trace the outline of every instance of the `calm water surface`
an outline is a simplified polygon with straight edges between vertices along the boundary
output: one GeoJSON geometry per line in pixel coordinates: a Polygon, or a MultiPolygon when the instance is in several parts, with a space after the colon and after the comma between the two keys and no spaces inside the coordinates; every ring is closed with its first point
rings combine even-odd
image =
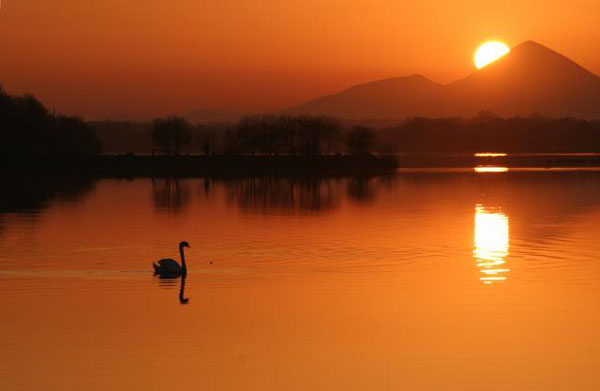
{"type": "Polygon", "coordinates": [[[399,389],[432,390],[599,390],[597,363],[600,358],[600,172],[582,172],[407,172],[388,177],[333,179],[266,179],[218,180],[212,179],[58,180],[46,178],[16,182],[4,181],[0,198],[0,390],[153,390],[178,389],[237,390],[376,390],[399,389]],[[187,239],[192,247],[187,253],[190,270],[182,293],[181,280],[162,280],[152,275],[151,261],[165,257],[178,258],[177,242],[187,239]]]}

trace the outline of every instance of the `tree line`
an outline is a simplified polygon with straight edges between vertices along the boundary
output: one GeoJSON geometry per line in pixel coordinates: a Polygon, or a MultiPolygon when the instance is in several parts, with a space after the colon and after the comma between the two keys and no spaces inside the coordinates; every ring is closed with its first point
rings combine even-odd
{"type": "Polygon", "coordinates": [[[345,129],[339,121],[325,116],[261,114],[244,117],[236,125],[220,131],[206,130],[201,126],[195,127],[182,118],[174,116],[154,120],[151,135],[155,153],[178,155],[183,151],[195,150],[207,155],[213,153],[235,155],[269,155],[312,156],[345,153],[356,155],[365,155],[371,153],[376,147],[377,135],[375,131],[366,127],[357,126],[345,129]]]}
{"type": "Polygon", "coordinates": [[[32,95],[16,96],[8,95],[0,86],[0,131],[2,135],[2,143],[0,143],[0,158],[7,159],[64,156],[83,156],[100,154],[102,146],[93,129],[81,118],[73,117],[52,113],[32,95]]]}
{"type": "Polygon", "coordinates": [[[570,117],[554,119],[535,114],[525,117],[502,118],[489,111],[482,111],[472,118],[431,118],[417,117],[408,119],[399,126],[383,131],[379,137],[396,146],[396,152],[468,152],[495,151],[518,153],[547,152],[600,152],[600,121],[589,121],[570,117]]]}
{"type": "Polygon", "coordinates": [[[330,117],[305,115],[265,114],[246,116],[236,124],[217,127],[190,124],[187,120],[176,116],[156,119],[151,124],[137,123],[89,123],[80,118],[52,113],[32,95],[10,96],[0,86],[0,130],[3,140],[0,144],[0,158],[7,159],[66,156],[87,156],[99,154],[102,150],[102,143],[96,134],[104,127],[112,130],[103,129],[105,142],[109,133],[114,145],[124,140],[133,145],[146,144],[153,154],[179,155],[193,153],[227,155],[310,156],[337,154],[366,155],[372,153],[412,152],[417,153],[440,152],[479,152],[483,151],[520,152],[600,152],[600,122],[569,118],[552,119],[537,115],[522,117],[502,118],[485,110],[470,118],[409,118],[396,127],[377,130],[362,126],[352,126],[330,117]]]}
{"type": "Polygon", "coordinates": [[[416,117],[405,120],[398,126],[376,131],[369,127],[357,126],[348,126],[337,120],[322,116],[268,114],[248,116],[228,128],[215,130],[201,126],[193,127],[183,119],[172,117],[155,121],[152,140],[158,152],[175,155],[185,149],[206,154],[256,155],[299,155],[303,156],[337,154],[363,155],[374,153],[468,153],[486,151],[498,151],[510,153],[600,152],[600,121],[592,121],[573,118],[549,118],[536,114],[525,117],[502,118],[489,111],[482,111],[470,118],[455,117],[445,118],[434,118],[416,117]]]}

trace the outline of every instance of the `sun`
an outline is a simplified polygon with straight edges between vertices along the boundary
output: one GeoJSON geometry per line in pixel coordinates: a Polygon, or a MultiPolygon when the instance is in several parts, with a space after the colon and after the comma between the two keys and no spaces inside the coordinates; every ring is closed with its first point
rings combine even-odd
{"type": "Polygon", "coordinates": [[[475,53],[474,58],[474,62],[476,67],[480,69],[508,53],[510,49],[507,45],[501,42],[497,41],[488,41],[479,46],[475,53]]]}

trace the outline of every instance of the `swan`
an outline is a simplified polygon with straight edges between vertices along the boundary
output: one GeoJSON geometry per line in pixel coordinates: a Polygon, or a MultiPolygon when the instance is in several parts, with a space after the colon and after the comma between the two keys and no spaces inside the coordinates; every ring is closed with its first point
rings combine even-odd
{"type": "Polygon", "coordinates": [[[153,263],[155,274],[158,274],[162,276],[186,276],[187,270],[184,253],[184,247],[192,248],[186,241],[179,242],[179,248],[181,260],[181,265],[173,259],[162,259],[157,262],[159,264],[153,263]]]}

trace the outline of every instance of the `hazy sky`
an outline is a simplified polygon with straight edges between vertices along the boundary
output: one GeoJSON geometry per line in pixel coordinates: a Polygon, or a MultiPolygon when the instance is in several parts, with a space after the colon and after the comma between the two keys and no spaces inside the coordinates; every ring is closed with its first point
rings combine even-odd
{"type": "Polygon", "coordinates": [[[600,75],[600,0],[476,1],[304,0],[3,0],[0,15],[0,83],[11,93],[32,92],[49,106],[70,114],[80,114],[88,118],[121,117],[140,118],[212,108],[240,111],[262,111],[283,108],[328,93],[336,92],[353,84],[384,78],[419,73],[437,82],[448,82],[474,71],[472,55],[478,44],[489,39],[501,39],[511,46],[530,39],[555,49],[595,73],[600,75]]]}

